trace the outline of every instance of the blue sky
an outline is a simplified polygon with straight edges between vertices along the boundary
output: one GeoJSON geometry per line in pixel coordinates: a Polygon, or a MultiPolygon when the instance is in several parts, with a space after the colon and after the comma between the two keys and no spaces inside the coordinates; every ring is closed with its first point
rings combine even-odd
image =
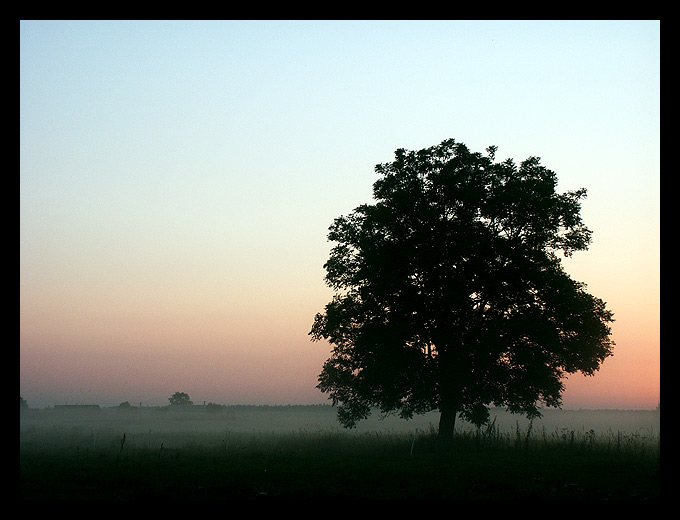
{"type": "Polygon", "coordinates": [[[594,379],[569,383],[565,402],[579,405],[597,390],[603,404],[640,406],[658,402],[659,317],[660,21],[22,21],[20,25],[20,332],[22,396],[41,405],[88,399],[104,402],[162,401],[175,391],[187,391],[197,401],[324,402],[313,387],[328,350],[306,337],[314,315],[330,298],[322,269],[329,250],[325,232],[334,218],[371,199],[375,164],[390,161],[396,148],[420,149],[453,137],[478,152],[497,144],[497,159],[537,156],[558,175],[561,190],[587,187],[589,194],[581,213],[594,234],[593,246],[564,265],[615,311],[617,351],[594,379]],[[615,381],[642,365],[648,366],[641,397],[620,392],[615,381]]]}

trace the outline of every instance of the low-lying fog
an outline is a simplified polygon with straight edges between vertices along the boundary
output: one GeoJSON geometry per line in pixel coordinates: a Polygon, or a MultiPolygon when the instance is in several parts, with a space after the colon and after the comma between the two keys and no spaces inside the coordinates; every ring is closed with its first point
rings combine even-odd
{"type": "MultiPolygon", "coordinates": [[[[199,406],[178,411],[169,407],[121,409],[117,407],[83,411],[75,409],[63,411],[58,409],[24,410],[20,416],[20,431],[21,443],[58,434],[62,439],[74,434],[91,436],[93,443],[108,436],[126,434],[128,439],[143,444],[154,442],[165,435],[167,439],[188,435],[195,439],[224,438],[233,433],[298,433],[343,432],[364,433],[368,432],[410,434],[430,431],[438,425],[439,414],[434,412],[405,420],[392,416],[382,419],[377,412],[352,430],[345,430],[337,421],[335,408],[325,405],[312,406],[236,406],[224,407],[216,413],[211,413],[199,406]]],[[[533,421],[532,432],[536,434],[558,435],[573,431],[578,435],[592,430],[598,435],[637,434],[647,437],[657,437],[660,432],[660,413],[655,411],[585,410],[565,410],[543,409],[543,418],[533,421]]],[[[511,414],[501,409],[492,409],[490,414],[500,432],[528,431],[529,422],[524,416],[511,414]]],[[[458,419],[455,430],[475,430],[471,424],[458,419]]]]}

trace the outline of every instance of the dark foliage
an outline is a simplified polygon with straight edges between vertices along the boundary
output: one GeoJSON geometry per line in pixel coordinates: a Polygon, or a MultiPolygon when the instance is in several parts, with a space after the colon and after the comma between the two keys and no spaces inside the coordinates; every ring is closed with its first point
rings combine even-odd
{"type": "Polygon", "coordinates": [[[538,403],[560,407],[564,375],[578,371],[591,376],[612,352],[609,323],[614,319],[603,301],[585,292],[585,284],[572,280],[564,270],[559,256],[587,249],[592,235],[580,218],[580,200],[586,196],[586,189],[556,193],[557,177],[534,156],[517,165],[513,161],[495,162],[495,147],[487,148],[487,156],[469,151],[466,146],[451,139],[421,151],[396,150],[394,162],[375,166],[379,178],[372,187],[376,203],[363,205],[333,221],[327,238],[335,244],[326,265],[326,282],[337,294],[315,318],[310,334],[314,340],[327,339],[334,347],[320,374],[318,387],[339,405],[338,418],[347,427],[368,416],[372,407],[407,418],[432,410],[441,410],[440,434],[451,435],[457,413],[478,425],[488,421],[488,405],[502,406],[533,418],[540,415],[538,403]]]}

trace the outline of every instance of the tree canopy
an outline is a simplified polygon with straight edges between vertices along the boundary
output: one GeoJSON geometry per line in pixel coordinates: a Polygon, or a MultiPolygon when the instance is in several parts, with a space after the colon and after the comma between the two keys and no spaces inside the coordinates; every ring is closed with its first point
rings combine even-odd
{"type": "Polygon", "coordinates": [[[557,176],[532,156],[517,166],[513,160],[495,162],[496,146],[489,147],[485,156],[450,138],[435,146],[418,151],[396,150],[395,161],[375,166],[379,177],[372,186],[375,203],[361,205],[347,215],[334,219],[327,238],[335,244],[325,265],[325,281],[336,293],[322,312],[316,315],[310,334],[313,340],[326,340],[333,346],[330,358],[325,362],[317,385],[338,407],[338,419],[348,428],[377,408],[383,413],[398,413],[404,418],[434,410],[441,411],[440,436],[451,436],[457,414],[478,425],[488,422],[490,405],[538,418],[540,405],[561,407],[564,375],[577,372],[592,376],[613,350],[610,325],[614,318],[603,301],[587,293],[586,284],[570,279],[559,258],[588,248],[592,235],[579,214],[586,189],[556,193],[557,176]]]}
{"type": "Polygon", "coordinates": [[[182,392],[175,392],[172,396],[168,398],[171,405],[192,405],[193,401],[190,400],[190,396],[186,393],[182,392]]]}

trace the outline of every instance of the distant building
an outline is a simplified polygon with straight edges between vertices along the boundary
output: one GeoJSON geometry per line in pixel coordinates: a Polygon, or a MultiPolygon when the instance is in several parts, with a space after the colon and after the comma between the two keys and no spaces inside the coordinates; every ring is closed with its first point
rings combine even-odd
{"type": "Polygon", "coordinates": [[[178,412],[182,413],[187,412],[204,412],[206,409],[206,405],[205,400],[203,404],[172,404],[168,405],[168,409],[173,412],[178,412]]]}
{"type": "Polygon", "coordinates": [[[55,411],[70,412],[95,412],[97,413],[102,411],[99,405],[55,405],[54,408],[55,411]]]}

